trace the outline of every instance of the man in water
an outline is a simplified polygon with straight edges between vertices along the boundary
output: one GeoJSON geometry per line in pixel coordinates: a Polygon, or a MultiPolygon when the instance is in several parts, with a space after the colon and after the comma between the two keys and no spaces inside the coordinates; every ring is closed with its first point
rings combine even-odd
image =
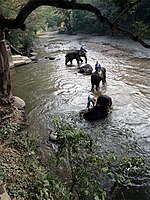
{"type": "Polygon", "coordinates": [[[93,108],[96,104],[97,98],[93,95],[89,94],[91,95],[88,95],[88,98],[87,109],[90,110],[90,107],[92,103],[93,108]]]}

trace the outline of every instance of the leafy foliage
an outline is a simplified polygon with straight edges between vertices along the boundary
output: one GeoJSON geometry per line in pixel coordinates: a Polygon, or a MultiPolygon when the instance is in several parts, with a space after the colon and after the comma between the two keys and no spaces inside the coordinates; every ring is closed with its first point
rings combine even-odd
{"type": "Polygon", "coordinates": [[[82,130],[67,123],[62,121],[58,118],[54,118],[55,127],[59,133],[58,138],[57,150],[54,155],[50,155],[50,165],[52,165],[52,159],[59,170],[64,173],[64,168],[67,169],[67,174],[63,174],[68,179],[65,179],[65,183],[62,183],[56,179],[57,176],[54,178],[47,169],[42,166],[39,159],[36,154],[36,149],[38,142],[38,138],[35,138],[24,131],[18,132],[18,127],[9,124],[0,130],[0,135],[1,139],[0,144],[0,178],[6,185],[7,190],[12,199],[59,200],[72,200],[76,199],[95,200],[118,199],[118,194],[123,194],[122,186],[128,188],[135,183],[134,177],[144,176],[148,169],[146,163],[139,157],[126,157],[122,160],[118,160],[117,156],[109,152],[101,154],[98,152],[93,140],[82,130]],[[111,193],[107,187],[112,187],[111,193]],[[104,183],[108,183],[106,188],[104,183]]]}
{"type": "Polygon", "coordinates": [[[0,178],[6,185],[7,190],[9,194],[12,199],[33,199],[38,200],[43,199],[47,200],[49,199],[53,200],[62,199],[67,199],[63,196],[67,196],[67,192],[55,178],[48,173],[40,163],[37,156],[35,152],[38,140],[32,136],[25,132],[17,132],[17,127],[13,126],[9,124],[1,129],[0,132],[1,141],[0,142],[0,178]]]}
{"type": "MultiPolygon", "coordinates": [[[[132,158],[125,157],[123,160],[119,160],[116,155],[108,152],[101,155],[97,150],[92,139],[82,130],[72,126],[64,122],[61,122],[56,118],[55,123],[57,130],[59,130],[58,141],[59,142],[58,149],[55,155],[56,157],[53,158],[57,167],[62,166],[65,168],[69,169],[69,179],[66,185],[70,193],[70,200],[74,197],[81,199],[102,199],[100,200],[108,199],[108,197],[113,199],[120,191],[122,184],[126,188],[132,184],[132,177],[138,167],[139,173],[143,173],[147,171],[146,165],[142,159],[136,157],[132,158]],[[133,174],[130,176],[126,176],[125,171],[128,171],[129,166],[133,174]],[[110,193],[104,186],[106,181],[108,186],[113,188],[110,193]]],[[[50,162],[52,159],[50,156],[50,162]]]]}
{"type": "Polygon", "coordinates": [[[150,27],[146,25],[141,21],[136,21],[133,25],[133,29],[139,36],[143,37],[148,36],[146,37],[150,36],[150,27]]]}
{"type": "MultiPolygon", "coordinates": [[[[68,10],[58,9],[50,7],[44,7],[44,6],[37,9],[30,15],[26,21],[26,27],[27,27],[25,32],[18,30],[11,30],[8,40],[16,47],[22,48],[26,51],[32,46],[32,42],[37,32],[45,31],[48,28],[59,29],[61,33],[67,33],[71,34],[80,33],[89,33],[108,34],[113,31],[106,25],[97,21],[96,17],[92,13],[83,11],[75,10],[68,10]]],[[[144,32],[140,31],[141,26],[135,28],[136,21],[146,26],[149,26],[149,15],[150,5],[148,1],[142,1],[139,5],[134,7],[134,8],[127,12],[123,15],[119,17],[118,21],[121,26],[127,28],[128,30],[132,30],[136,33],[142,32],[141,36],[145,35],[149,37],[149,33],[145,27],[144,32]]],[[[87,0],[78,0],[78,3],[90,3],[100,9],[103,15],[107,17],[111,22],[125,9],[132,3],[137,2],[134,0],[106,0],[108,1],[102,0],[93,0],[95,1],[87,0]]],[[[20,9],[27,1],[18,0],[14,2],[13,0],[8,0],[4,1],[0,0],[1,6],[0,11],[4,16],[9,17],[15,17],[20,9]]]]}

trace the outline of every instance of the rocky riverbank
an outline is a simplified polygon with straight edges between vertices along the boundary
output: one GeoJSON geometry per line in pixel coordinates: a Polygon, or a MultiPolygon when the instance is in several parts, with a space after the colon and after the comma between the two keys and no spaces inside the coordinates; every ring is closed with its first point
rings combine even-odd
{"type": "Polygon", "coordinates": [[[26,104],[25,103],[21,98],[14,96],[13,97],[13,102],[11,106],[2,106],[1,104],[0,109],[0,127],[4,127],[5,125],[9,123],[10,124],[14,125],[14,124],[18,126],[18,128],[20,128],[25,125],[25,108],[26,104]]]}

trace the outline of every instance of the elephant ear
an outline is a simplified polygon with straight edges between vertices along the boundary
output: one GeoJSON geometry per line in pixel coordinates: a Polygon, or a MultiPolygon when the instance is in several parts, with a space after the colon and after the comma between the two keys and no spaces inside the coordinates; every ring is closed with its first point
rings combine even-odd
{"type": "Polygon", "coordinates": [[[101,105],[102,107],[107,105],[111,106],[112,104],[112,102],[111,98],[105,95],[102,95],[97,98],[97,103],[101,105]]]}

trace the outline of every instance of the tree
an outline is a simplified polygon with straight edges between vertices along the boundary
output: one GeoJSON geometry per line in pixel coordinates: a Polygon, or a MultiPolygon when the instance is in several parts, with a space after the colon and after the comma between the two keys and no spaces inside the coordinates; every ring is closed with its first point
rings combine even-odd
{"type": "Polygon", "coordinates": [[[13,18],[9,18],[5,17],[2,13],[0,16],[0,105],[11,105],[12,96],[11,91],[11,85],[10,74],[8,58],[5,41],[5,29],[20,29],[24,31],[26,28],[25,21],[30,14],[36,9],[41,6],[50,6],[63,9],[67,9],[88,11],[95,14],[95,15],[100,22],[103,23],[107,24],[110,28],[115,29],[130,36],[135,42],[138,42],[146,48],[150,48],[150,45],[145,43],[142,39],[128,31],[124,29],[117,23],[119,18],[122,16],[135,6],[144,0],[127,0],[125,1],[126,5],[125,7],[117,17],[112,21],[108,20],[110,19],[103,15],[102,16],[102,12],[96,7],[90,4],[86,3],[77,3],[76,0],[29,0],[28,2],[20,6],[20,10],[17,15],[17,16],[12,19],[13,18]]]}

